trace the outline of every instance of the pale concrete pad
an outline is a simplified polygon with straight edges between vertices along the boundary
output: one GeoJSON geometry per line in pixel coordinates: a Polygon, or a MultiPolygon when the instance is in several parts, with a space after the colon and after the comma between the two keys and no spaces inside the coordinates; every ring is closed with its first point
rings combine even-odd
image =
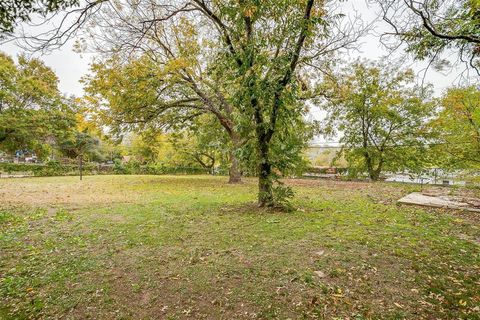
{"type": "Polygon", "coordinates": [[[398,200],[399,203],[424,206],[431,207],[444,208],[464,210],[475,212],[480,212],[480,208],[475,208],[470,204],[466,202],[458,201],[450,198],[446,196],[434,196],[422,194],[423,193],[414,192],[398,200]]]}

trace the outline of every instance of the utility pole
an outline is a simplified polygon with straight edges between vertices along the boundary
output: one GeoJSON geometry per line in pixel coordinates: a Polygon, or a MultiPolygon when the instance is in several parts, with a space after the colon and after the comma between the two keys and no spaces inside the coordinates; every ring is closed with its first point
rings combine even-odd
{"type": "Polygon", "coordinates": [[[79,166],[80,180],[82,180],[82,176],[83,164],[83,155],[81,152],[79,155],[79,166]]]}

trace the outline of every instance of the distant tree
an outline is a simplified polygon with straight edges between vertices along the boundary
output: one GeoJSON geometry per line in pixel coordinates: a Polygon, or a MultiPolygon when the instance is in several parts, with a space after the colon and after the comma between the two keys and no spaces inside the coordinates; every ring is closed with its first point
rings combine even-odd
{"type": "Polygon", "coordinates": [[[193,125],[188,128],[177,133],[171,134],[173,145],[180,154],[187,159],[208,170],[213,173],[217,167],[222,167],[231,170],[233,168],[241,173],[238,156],[232,158],[229,150],[231,150],[230,139],[216,119],[209,114],[205,114],[195,119],[193,125]],[[232,163],[233,160],[237,163],[232,163]]]}
{"type": "Polygon", "coordinates": [[[434,150],[438,152],[437,162],[440,159],[440,165],[451,168],[480,168],[480,90],[474,86],[449,88],[441,100],[441,110],[437,118],[433,120],[431,124],[434,132],[437,134],[437,144],[434,150]]]}
{"type": "Polygon", "coordinates": [[[389,66],[378,64],[356,62],[337,77],[338,81],[329,81],[326,86],[330,91],[329,100],[324,104],[328,114],[324,129],[325,135],[334,135],[341,134],[341,141],[350,170],[354,172],[367,172],[370,179],[378,180],[383,170],[390,170],[415,169],[421,166],[428,131],[426,127],[427,121],[434,111],[433,104],[428,101],[429,96],[424,90],[412,84],[414,77],[412,70],[401,70],[397,64],[389,66]]]}
{"type": "Polygon", "coordinates": [[[78,158],[80,180],[82,180],[83,164],[85,156],[91,157],[95,157],[97,152],[98,152],[99,140],[97,137],[93,136],[86,130],[84,131],[77,131],[73,133],[70,137],[62,141],[59,146],[63,153],[71,158],[78,158]]]}
{"type": "Polygon", "coordinates": [[[160,164],[170,166],[202,167],[213,172],[214,168],[221,167],[227,169],[230,167],[229,150],[225,147],[229,141],[228,136],[224,133],[223,129],[214,118],[207,114],[195,119],[194,123],[190,127],[165,133],[160,132],[153,130],[146,130],[139,134],[129,134],[126,138],[124,142],[127,146],[128,154],[134,156],[136,160],[142,163],[160,164]]]}
{"type": "Polygon", "coordinates": [[[19,56],[17,65],[8,55],[0,53],[0,150],[11,152],[21,149],[31,149],[43,157],[47,156],[49,147],[64,136],[75,124],[75,114],[74,105],[71,100],[65,99],[60,93],[57,87],[58,80],[54,72],[37,59],[28,59],[23,56],[19,56]]]}
{"type": "Polygon", "coordinates": [[[392,26],[392,31],[386,34],[395,36],[407,45],[407,51],[413,53],[415,57],[422,60],[427,59],[440,66],[444,62],[442,58],[452,50],[457,52],[460,60],[466,63],[480,74],[480,1],[474,0],[370,0],[378,3],[381,7],[383,20],[392,26]]]}
{"type": "Polygon", "coordinates": [[[141,134],[132,133],[125,136],[122,141],[123,146],[127,155],[135,157],[135,160],[142,164],[151,163],[155,163],[158,161],[159,147],[163,144],[165,140],[165,136],[160,134],[153,135],[149,133],[148,138],[141,134]]]}

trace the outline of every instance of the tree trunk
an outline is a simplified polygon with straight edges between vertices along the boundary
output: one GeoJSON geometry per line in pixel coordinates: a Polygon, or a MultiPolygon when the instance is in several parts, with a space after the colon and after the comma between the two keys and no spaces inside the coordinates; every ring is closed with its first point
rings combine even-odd
{"type": "Polygon", "coordinates": [[[375,177],[375,171],[373,167],[373,161],[368,152],[369,151],[365,151],[364,156],[366,164],[368,174],[369,178],[373,181],[376,181],[378,178],[375,177]]]}
{"type": "Polygon", "coordinates": [[[369,176],[372,181],[377,181],[379,178],[379,172],[376,170],[371,170],[373,171],[369,172],[369,176]]]}
{"type": "Polygon", "coordinates": [[[240,183],[241,181],[241,173],[239,169],[239,162],[233,150],[230,154],[230,160],[231,164],[229,170],[229,183],[233,184],[240,183]]]}
{"type": "Polygon", "coordinates": [[[374,168],[373,161],[369,155],[368,157],[366,157],[367,164],[367,168],[369,176],[372,181],[378,181],[380,177],[381,172],[383,167],[383,159],[381,159],[380,158],[379,163],[376,169],[374,168]]]}
{"type": "Polygon", "coordinates": [[[215,175],[215,161],[213,158],[210,168],[210,173],[211,175],[215,175]]]}
{"type": "Polygon", "coordinates": [[[380,158],[377,168],[374,171],[374,179],[371,180],[375,181],[379,180],[381,172],[382,172],[383,166],[383,158],[380,158]]]}
{"type": "Polygon", "coordinates": [[[240,183],[241,183],[241,174],[239,166],[239,161],[235,153],[235,152],[240,146],[240,139],[237,135],[232,132],[230,135],[232,142],[233,148],[234,149],[230,151],[230,162],[231,162],[229,170],[229,183],[233,184],[240,183]]]}
{"type": "Polygon", "coordinates": [[[259,161],[260,159],[259,168],[259,186],[258,203],[260,207],[271,207],[274,205],[273,192],[272,185],[273,187],[272,174],[272,169],[268,154],[268,143],[262,139],[259,139],[259,161]]]}

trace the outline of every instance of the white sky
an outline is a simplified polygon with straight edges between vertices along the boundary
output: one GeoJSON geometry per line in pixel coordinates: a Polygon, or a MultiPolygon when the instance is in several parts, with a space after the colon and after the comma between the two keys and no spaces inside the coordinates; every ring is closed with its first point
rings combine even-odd
{"type": "MultiPolygon", "coordinates": [[[[81,96],[83,93],[82,85],[79,81],[81,77],[87,74],[89,69],[89,64],[92,57],[91,55],[81,55],[74,52],[72,46],[73,42],[71,42],[60,49],[46,55],[36,54],[34,56],[39,58],[44,61],[46,65],[52,68],[59,78],[59,87],[60,91],[68,95],[72,95],[81,96]]],[[[13,43],[9,43],[0,47],[0,50],[10,55],[15,56],[22,53],[22,49],[17,46],[13,43]]]]}

